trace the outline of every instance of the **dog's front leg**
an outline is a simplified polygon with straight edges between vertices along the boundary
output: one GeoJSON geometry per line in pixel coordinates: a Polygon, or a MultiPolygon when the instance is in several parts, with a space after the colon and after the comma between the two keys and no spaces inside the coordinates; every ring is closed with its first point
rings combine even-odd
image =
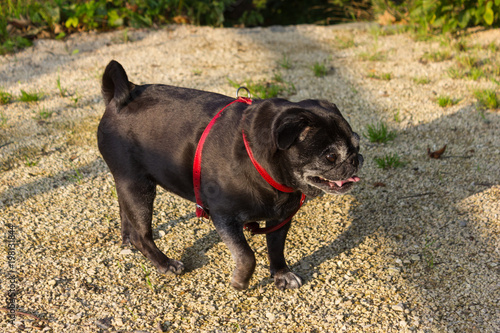
{"type": "MultiPolygon", "coordinates": [[[[285,259],[284,254],[285,243],[287,234],[291,224],[290,222],[281,228],[273,232],[266,234],[266,238],[268,250],[268,255],[270,266],[270,272],[274,279],[276,287],[281,290],[288,289],[293,289],[301,287],[303,283],[301,277],[291,271],[288,266],[285,259]]],[[[277,224],[277,221],[268,221],[266,225],[269,226],[273,226],[277,224]]]]}
{"type": "Polygon", "coordinates": [[[242,226],[237,222],[229,218],[223,217],[212,216],[213,222],[219,235],[230,251],[236,267],[233,272],[231,283],[232,287],[238,290],[242,290],[247,289],[252,275],[255,269],[256,263],[255,256],[252,250],[248,244],[244,235],[242,226]]]}

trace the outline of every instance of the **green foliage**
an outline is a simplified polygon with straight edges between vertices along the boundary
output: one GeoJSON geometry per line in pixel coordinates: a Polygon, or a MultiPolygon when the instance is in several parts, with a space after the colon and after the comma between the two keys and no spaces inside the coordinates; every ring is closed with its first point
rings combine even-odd
{"type": "Polygon", "coordinates": [[[280,67],[284,68],[285,69],[291,69],[292,67],[289,56],[284,53],[283,52],[283,56],[279,63],[278,63],[280,67]]]}
{"type": "Polygon", "coordinates": [[[325,64],[323,63],[315,62],[315,63],[312,67],[313,72],[316,77],[323,77],[327,75],[328,71],[325,64]]]}
{"type": "Polygon", "coordinates": [[[250,92],[252,96],[262,99],[272,98],[274,97],[292,95],[295,91],[295,87],[292,83],[284,81],[281,74],[276,74],[272,80],[262,80],[255,82],[252,80],[247,80],[241,84],[232,80],[228,79],[229,82],[233,87],[238,88],[242,86],[246,87],[250,92]]]}
{"type": "Polygon", "coordinates": [[[43,97],[43,93],[37,92],[27,92],[23,90],[21,90],[21,95],[18,99],[22,102],[34,102],[38,101],[43,97]]]}
{"type": "Polygon", "coordinates": [[[406,163],[402,161],[401,161],[400,157],[396,154],[387,154],[389,155],[385,155],[382,157],[377,157],[374,159],[378,167],[383,169],[394,168],[403,167],[406,163]]]}
{"type": "Polygon", "coordinates": [[[475,97],[477,98],[478,102],[480,108],[493,109],[499,108],[500,104],[500,99],[495,90],[491,89],[486,89],[488,90],[478,90],[474,92],[475,97]]]}
{"type": "Polygon", "coordinates": [[[389,141],[394,140],[396,136],[396,132],[394,131],[389,131],[385,123],[380,122],[376,125],[371,125],[370,123],[367,127],[367,132],[363,134],[365,136],[364,137],[368,138],[370,142],[383,143],[385,143],[389,141]]]}
{"type": "Polygon", "coordinates": [[[455,99],[450,98],[452,97],[446,96],[439,96],[437,99],[438,105],[441,107],[446,107],[451,106],[457,104],[459,100],[455,99]]]}
{"type": "Polygon", "coordinates": [[[450,52],[445,50],[446,51],[440,51],[428,53],[427,52],[422,56],[421,61],[441,62],[443,61],[452,59],[452,57],[450,54],[450,52]]]}
{"type": "Polygon", "coordinates": [[[12,95],[10,93],[0,90],[0,105],[2,104],[6,104],[10,103],[12,99],[12,95]]]}
{"type": "Polygon", "coordinates": [[[374,11],[382,13],[386,10],[393,14],[397,19],[409,21],[410,24],[419,35],[424,36],[430,33],[443,32],[456,32],[473,26],[496,27],[500,26],[500,0],[435,0],[433,1],[425,0],[395,1],[373,0],[374,11]]]}
{"type": "Polygon", "coordinates": [[[387,59],[387,52],[374,50],[373,52],[363,52],[359,54],[361,60],[366,61],[386,61],[387,59]]]}
{"type": "Polygon", "coordinates": [[[368,78],[376,79],[381,80],[390,81],[392,78],[392,73],[382,73],[378,74],[374,72],[370,72],[368,75],[368,78]]]}
{"type": "Polygon", "coordinates": [[[416,84],[423,85],[430,83],[430,79],[427,77],[414,77],[413,80],[416,84]]]}

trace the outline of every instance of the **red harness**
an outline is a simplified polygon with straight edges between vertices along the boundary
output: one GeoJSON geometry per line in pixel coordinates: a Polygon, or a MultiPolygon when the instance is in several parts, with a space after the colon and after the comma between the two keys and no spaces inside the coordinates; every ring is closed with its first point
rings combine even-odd
{"type": "MultiPolygon", "coordinates": [[[[196,216],[200,218],[209,218],[209,213],[202,207],[201,192],[201,164],[202,152],[205,141],[211,129],[224,110],[231,105],[237,102],[245,103],[250,105],[252,101],[250,98],[238,97],[237,99],[231,102],[220,110],[212,119],[203,132],[198,144],[195,154],[193,166],[193,180],[196,203],[196,216]]],[[[244,131],[242,131],[242,135],[246,150],[253,164],[261,176],[272,186],[282,192],[289,193],[296,192],[293,188],[280,184],[273,179],[266,171],[255,159],[244,131]]],[[[306,196],[302,194],[299,206],[295,212],[289,217],[280,223],[272,227],[260,228],[258,222],[253,222],[245,224],[244,229],[252,232],[252,234],[264,234],[272,232],[281,228],[289,222],[300,208],[305,200],[306,196]]]]}

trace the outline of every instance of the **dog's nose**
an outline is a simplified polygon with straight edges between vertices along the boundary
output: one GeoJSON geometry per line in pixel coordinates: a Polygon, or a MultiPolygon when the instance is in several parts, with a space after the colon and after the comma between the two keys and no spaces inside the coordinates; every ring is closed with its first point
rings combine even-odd
{"type": "Polygon", "coordinates": [[[363,164],[364,160],[363,156],[360,154],[358,154],[357,157],[358,157],[357,160],[355,159],[356,160],[356,164],[355,166],[359,168],[361,168],[363,164]]]}
{"type": "Polygon", "coordinates": [[[362,155],[360,154],[356,154],[352,156],[351,155],[350,162],[354,167],[359,168],[361,167],[364,161],[364,159],[362,155]]]}

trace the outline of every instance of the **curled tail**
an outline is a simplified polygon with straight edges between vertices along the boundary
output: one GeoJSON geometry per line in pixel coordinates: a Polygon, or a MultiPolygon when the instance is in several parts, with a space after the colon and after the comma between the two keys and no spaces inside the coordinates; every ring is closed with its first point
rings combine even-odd
{"type": "Polygon", "coordinates": [[[125,104],[129,98],[129,94],[134,85],[128,81],[127,75],[121,64],[114,60],[112,60],[107,66],[103,75],[102,82],[102,92],[106,107],[114,98],[118,111],[125,104]]]}

